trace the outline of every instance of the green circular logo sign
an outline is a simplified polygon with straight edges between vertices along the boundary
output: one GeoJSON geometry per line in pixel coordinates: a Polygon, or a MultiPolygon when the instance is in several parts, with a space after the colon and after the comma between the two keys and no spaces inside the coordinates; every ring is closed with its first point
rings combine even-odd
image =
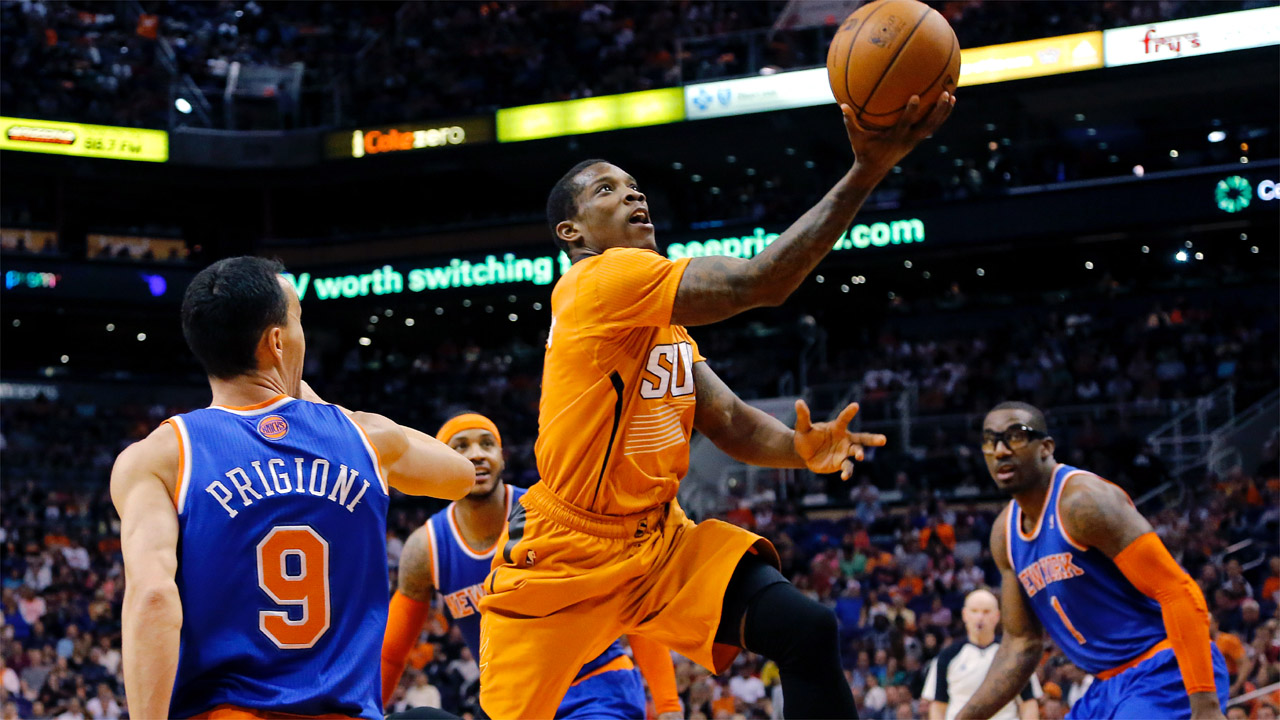
{"type": "Polygon", "coordinates": [[[1250,182],[1245,178],[1234,174],[1221,180],[1217,184],[1215,190],[1215,199],[1218,208],[1229,213],[1233,213],[1241,211],[1248,207],[1252,199],[1253,192],[1250,182]]]}

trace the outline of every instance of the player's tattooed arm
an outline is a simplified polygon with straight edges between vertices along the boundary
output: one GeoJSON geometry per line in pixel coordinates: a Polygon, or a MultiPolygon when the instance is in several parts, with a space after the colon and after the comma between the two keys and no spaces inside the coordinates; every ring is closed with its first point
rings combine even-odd
{"type": "Polygon", "coordinates": [[[918,98],[913,98],[896,127],[880,132],[868,132],[856,126],[851,108],[842,108],[844,124],[857,161],[825,196],[757,255],[749,260],[716,257],[692,259],[686,268],[677,292],[672,313],[672,324],[688,326],[710,324],[756,307],[781,305],[831,250],[843,232],[849,228],[856,214],[874,189],[901,159],[945,122],[954,104],[954,98],[945,93],[933,107],[921,107],[918,98]]]}
{"type": "Polygon", "coordinates": [[[1117,486],[1090,475],[1075,475],[1062,491],[1060,500],[1063,528],[1077,543],[1097,548],[1115,561],[1117,567],[1136,588],[1160,604],[1164,622],[1188,690],[1193,719],[1217,719],[1224,718],[1216,692],[1210,645],[1208,609],[1201,591],[1154,534],[1152,526],[1137,510],[1127,494],[1117,486]]]}
{"type": "Polygon", "coordinates": [[[990,544],[993,557],[1001,573],[1001,605],[1004,635],[999,648],[983,683],[957,715],[957,720],[966,720],[991,717],[1000,709],[1016,698],[1026,685],[1042,657],[1043,649],[1043,630],[1024,594],[1008,558],[1005,535],[1007,507],[997,519],[992,530],[990,544]]]}
{"type": "Polygon", "coordinates": [[[425,524],[416,530],[405,540],[399,564],[398,589],[400,593],[418,602],[429,603],[432,599],[434,592],[432,557],[429,538],[425,524]]]}
{"type": "Polygon", "coordinates": [[[718,447],[736,460],[759,466],[785,468],[806,468],[819,473],[842,472],[842,479],[848,479],[852,471],[853,460],[862,460],[864,447],[885,445],[884,435],[848,432],[847,426],[857,411],[857,404],[850,404],[834,421],[811,423],[807,405],[797,400],[797,423],[793,430],[772,416],[744,402],[703,361],[694,364],[697,404],[693,425],[718,447]]]}
{"type": "Polygon", "coordinates": [[[1060,504],[1063,526],[1074,541],[1089,547],[1095,547],[1113,559],[1136,539],[1153,530],[1152,526],[1136,509],[1126,493],[1117,486],[1087,474],[1072,476],[1061,494],[1060,504]]]}
{"type": "Polygon", "coordinates": [[[770,467],[795,468],[804,467],[804,463],[793,447],[793,430],[775,418],[741,400],[714,372],[706,362],[696,362],[694,368],[697,403],[694,420],[694,428],[705,435],[720,449],[740,462],[770,467]]]}

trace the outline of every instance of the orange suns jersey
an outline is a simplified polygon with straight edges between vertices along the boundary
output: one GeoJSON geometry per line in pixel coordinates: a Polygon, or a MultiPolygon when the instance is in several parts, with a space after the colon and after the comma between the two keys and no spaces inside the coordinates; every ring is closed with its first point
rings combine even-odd
{"type": "Polygon", "coordinates": [[[577,262],[558,282],[552,294],[552,323],[546,349],[536,451],[538,470],[547,488],[568,503],[591,512],[608,515],[630,515],[675,499],[679,482],[688,469],[690,439],[696,403],[693,364],[704,359],[685,328],[670,324],[676,293],[688,260],[670,261],[653,251],[633,248],[611,248],[600,255],[577,262]]]}

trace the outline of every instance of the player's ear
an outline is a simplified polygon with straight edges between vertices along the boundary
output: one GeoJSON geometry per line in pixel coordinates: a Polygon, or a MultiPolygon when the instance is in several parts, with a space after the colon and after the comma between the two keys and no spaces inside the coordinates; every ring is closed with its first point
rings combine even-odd
{"type": "Polygon", "coordinates": [[[572,244],[583,240],[581,232],[576,223],[570,220],[564,220],[556,225],[555,232],[557,237],[564,242],[572,244]]]}
{"type": "Polygon", "coordinates": [[[1057,445],[1051,436],[1046,436],[1042,441],[1040,455],[1042,459],[1047,459],[1053,456],[1053,453],[1057,445]]]}
{"type": "Polygon", "coordinates": [[[283,339],[284,329],[282,326],[273,326],[264,334],[264,343],[267,351],[274,359],[279,360],[283,358],[284,350],[284,343],[283,339]]]}

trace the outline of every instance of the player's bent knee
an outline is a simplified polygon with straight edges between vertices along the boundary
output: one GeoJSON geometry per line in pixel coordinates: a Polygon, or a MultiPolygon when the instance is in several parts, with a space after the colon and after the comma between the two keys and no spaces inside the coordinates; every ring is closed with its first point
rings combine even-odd
{"type": "Polygon", "coordinates": [[[809,598],[801,596],[804,602],[803,607],[803,612],[797,613],[795,625],[795,635],[797,644],[801,647],[816,647],[836,644],[838,636],[838,621],[833,611],[825,606],[809,598]]]}
{"type": "Polygon", "coordinates": [[[788,664],[806,664],[818,658],[825,660],[834,652],[838,652],[838,622],[832,610],[804,595],[790,583],[780,583],[762,590],[754,600],[748,614],[746,638],[747,648],[774,660],[781,666],[788,664]]]}

